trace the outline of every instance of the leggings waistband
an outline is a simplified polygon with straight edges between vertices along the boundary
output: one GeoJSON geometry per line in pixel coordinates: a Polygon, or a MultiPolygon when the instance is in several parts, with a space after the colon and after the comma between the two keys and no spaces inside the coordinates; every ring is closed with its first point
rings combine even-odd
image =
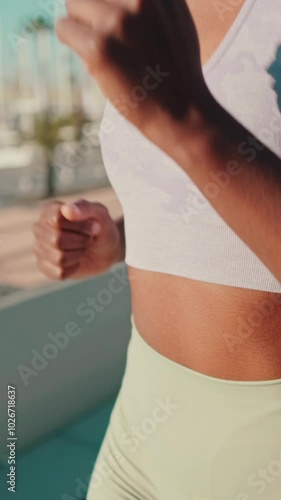
{"type": "Polygon", "coordinates": [[[133,314],[131,316],[132,329],[131,344],[139,349],[147,363],[155,366],[155,362],[159,366],[161,366],[164,370],[168,369],[188,379],[196,381],[203,383],[221,386],[239,388],[262,388],[267,389],[271,387],[281,391],[281,379],[254,381],[239,381],[231,380],[209,376],[207,375],[180,364],[162,355],[147,343],[140,334],[135,324],[133,314]]]}

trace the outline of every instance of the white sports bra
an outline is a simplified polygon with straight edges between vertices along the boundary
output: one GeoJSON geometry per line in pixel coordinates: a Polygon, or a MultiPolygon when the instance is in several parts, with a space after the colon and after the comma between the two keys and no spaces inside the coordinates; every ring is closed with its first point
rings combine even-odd
{"type": "MultiPolygon", "coordinates": [[[[119,198],[124,212],[126,239],[126,263],[140,269],[165,273],[216,284],[281,293],[281,285],[259,259],[229,227],[216,212],[187,175],[175,162],[147,139],[108,103],[104,115],[100,136],[104,160],[109,179],[119,198]]],[[[281,158],[281,0],[246,0],[229,32],[204,68],[205,80],[217,101],[281,158]]],[[[243,154],[249,154],[249,149],[244,149],[243,154]]]]}

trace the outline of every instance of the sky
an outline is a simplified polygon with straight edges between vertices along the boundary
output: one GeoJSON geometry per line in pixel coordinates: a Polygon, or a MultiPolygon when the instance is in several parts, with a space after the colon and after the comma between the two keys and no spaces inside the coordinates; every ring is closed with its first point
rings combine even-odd
{"type": "Polygon", "coordinates": [[[57,15],[63,11],[64,0],[7,0],[2,3],[0,11],[1,39],[3,45],[4,59],[4,67],[6,71],[10,73],[15,62],[15,55],[11,40],[11,36],[19,34],[21,28],[25,23],[26,20],[38,17],[38,16],[42,15],[46,17],[51,17],[51,13],[56,10],[57,15]]]}

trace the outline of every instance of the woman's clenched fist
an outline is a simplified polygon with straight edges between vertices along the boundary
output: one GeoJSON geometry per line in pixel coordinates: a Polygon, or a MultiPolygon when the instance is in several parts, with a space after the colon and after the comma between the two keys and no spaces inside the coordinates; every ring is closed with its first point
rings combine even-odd
{"type": "Polygon", "coordinates": [[[47,276],[52,279],[62,280],[68,278],[82,278],[104,272],[114,264],[124,259],[124,243],[122,235],[116,222],[112,220],[106,207],[98,203],[93,203],[81,200],[74,204],[68,205],[58,201],[49,203],[43,208],[38,221],[33,225],[33,233],[35,238],[34,251],[39,269],[47,276]]]}

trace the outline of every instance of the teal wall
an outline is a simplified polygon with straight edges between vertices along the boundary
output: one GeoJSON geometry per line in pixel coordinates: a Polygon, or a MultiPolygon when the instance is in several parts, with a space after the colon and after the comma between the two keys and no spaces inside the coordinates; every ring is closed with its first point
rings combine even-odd
{"type": "Polygon", "coordinates": [[[126,350],[130,334],[130,293],[125,266],[120,266],[110,273],[91,280],[58,286],[44,292],[36,292],[22,299],[14,299],[0,307],[1,340],[0,361],[1,378],[0,399],[0,424],[2,440],[1,449],[2,464],[6,464],[7,394],[7,385],[16,386],[17,404],[17,442],[18,452],[29,447],[38,441],[66,426],[66,425],[114,396],[118,390],[124,369],[126,350]]]}

